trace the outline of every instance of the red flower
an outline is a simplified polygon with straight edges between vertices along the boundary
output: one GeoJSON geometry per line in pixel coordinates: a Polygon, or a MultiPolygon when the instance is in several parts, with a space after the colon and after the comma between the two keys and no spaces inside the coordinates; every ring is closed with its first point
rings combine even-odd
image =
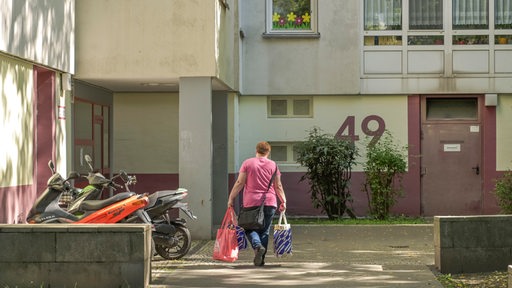
{"type": "Polygon", "coordinates": [[[299,17],[296,18],[295,23],[298,27],[299,26],[303,23],[303,18],[299,16],[299,17]]]}
{"type": "Polygon", "coordinates": [[[286,23],[286,21],[284,17],[281,17],[279,20],[278,24],[281,26],[284,26],[286,23]]]}

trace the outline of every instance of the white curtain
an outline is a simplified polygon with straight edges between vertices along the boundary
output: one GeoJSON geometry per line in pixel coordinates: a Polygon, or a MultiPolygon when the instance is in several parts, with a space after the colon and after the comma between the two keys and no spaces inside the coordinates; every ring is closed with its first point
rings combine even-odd
{"type": "Polygon", "coordinates": [[[409,29],[443,29],[443,19],[442,0],[409,0],[409,29]]]}
{"type": "Polygon", "coordinates": [[[495,0],[495,24],[497,25],[508,24],[512,24],[512,0],[495,0]]]}
{"type": "Polygon", "coordinates": [[[371,29],[387,30],[391,29],[390,26],[401,26],[401,0],[364,0],[364,14],[365,28],[366,30],[371,29]]]}
{"type": "Polygon", "coordinates": [[[453,3],[452,11],[453,9],[453,26],[459,26],[484,25],[488,24],[488,0],[453,0],[452,5],[453,3]]]}

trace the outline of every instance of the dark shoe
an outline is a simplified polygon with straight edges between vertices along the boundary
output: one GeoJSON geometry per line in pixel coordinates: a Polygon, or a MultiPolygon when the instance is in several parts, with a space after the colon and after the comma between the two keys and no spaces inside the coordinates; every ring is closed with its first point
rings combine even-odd
{"type": "Polygon", "coordinates": [[[258,246],[260,247],[256,248],[254,260],[254,265],[257,266],[263,266],[264,264],[263,258],[266,251],[266,249],[262,246],[258,246]]]}

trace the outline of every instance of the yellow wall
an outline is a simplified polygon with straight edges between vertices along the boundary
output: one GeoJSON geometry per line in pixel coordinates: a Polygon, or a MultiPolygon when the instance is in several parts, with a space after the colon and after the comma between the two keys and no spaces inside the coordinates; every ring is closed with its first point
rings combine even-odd
{"type": "Polygon", "coordinates": [[[115,93],[114,97],[113,128],[114,171],[121,169],[131,173],[178,173],[178,149],[179,131],[178,122],[179,96],[175,93],[115,93]]]}
{"type": "Polygon", "coordinates": [[[215,7],[217,1],[209,0],[110,0],[88,0],[76,2],[76,44],[77,76],[81,79],[142,79],[160,79],[164,82],[184,76],[216,76],[215,33],[215,7]]]}
{"type": "MultiPolygon", "coordinates": [[[[335,134],[348,116],[355,116],[355,135],[359,135],[360,139],[359,143],[360,154],[364,155],[362,144],[365,137],[361,129],[361,124],[364,118],[371,115],[380,116],[385,122],[386,127],[400,145],[406,145],[408,140],[407,111],[407,96],[363,96],[313,96],[314,118],[267,118],[267,97],[257,96],[240,96],[240,131],[239,136],[240,146],[240,161],[253,156],[256,143],[263,140],[276,142],[303,141],[307,138],[309,130],[315,126],[321,128],[326,133],[335,134]]],[[[294,171],[298,166],[280,165],[283,171],[294,171]]],[[[368,125],[371,131],[376,129],[376,122],[372,121],[368,125]]],[[[358,161],[364,161],[361,157],[358,161]]],[[[356,171],[362,167],[356,167],[356,171]]]]}
{"type": "Polygon", "coordinates": [[[33,166],[33,154],[34,134],[33,127],[34,123],[33,106],[33,70],[31,65],[11,58],[4,57],[0,55],[0,65],[1,69],[0,86],[0,130],[2,134],[2,143],[0,146],[0,187],[6,187],[32,184],[33,166]]]}
{"type": "Polygon", "coordinates": [[[497,144],[496,151],[496,171],[503,171],[508,169],[512,169],[512,151],[511,146],[512,148],[512,94],[507,94],[503,95],[499,95],[498,104],[496,108],[496,140],[497,144]]]}

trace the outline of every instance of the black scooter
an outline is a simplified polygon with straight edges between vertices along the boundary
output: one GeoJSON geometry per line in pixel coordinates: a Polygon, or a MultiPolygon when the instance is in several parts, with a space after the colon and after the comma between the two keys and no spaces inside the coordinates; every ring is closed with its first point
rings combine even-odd
{"type": "MultiPolygon", "coordinates": [[[[176,190],[165,190],[155,192],[148,196],[149,204],[143,209],[150,218],[155,228],[152,235],[155,245],[155,250],[157,254],[166,259],[171,260],[179,259],[186,255],[190,249],[191,245],[191,236],[186,224],[186,220],[182,218],[171,218],[168,210],[177,209],[184,212],[191,220],[198,219],[188,207],[188,204],[182,201],[188,194],[188,189],[180,188],[176,190]]],[[[80,213],[82,203],[88,200],[100,199],[104,188],[109,186],[105,184],[109,181],[100,173],[93,173],[92,159],[89,155],[85,155],[85,159],[89,167],[90,171],[87,177],[90,184],[81,190],[77,190],[76,197],[68,206],[68,211],[72,213],[80,213]]],[[[129,186],[137,183],[136,177],[128,175],[122,171],[121,177],[125,183],[126,192],[130,192],[129,186]]],[[[131,223],[141,223],[140,217],[133,215],[122,222],[131,223]]]]}

